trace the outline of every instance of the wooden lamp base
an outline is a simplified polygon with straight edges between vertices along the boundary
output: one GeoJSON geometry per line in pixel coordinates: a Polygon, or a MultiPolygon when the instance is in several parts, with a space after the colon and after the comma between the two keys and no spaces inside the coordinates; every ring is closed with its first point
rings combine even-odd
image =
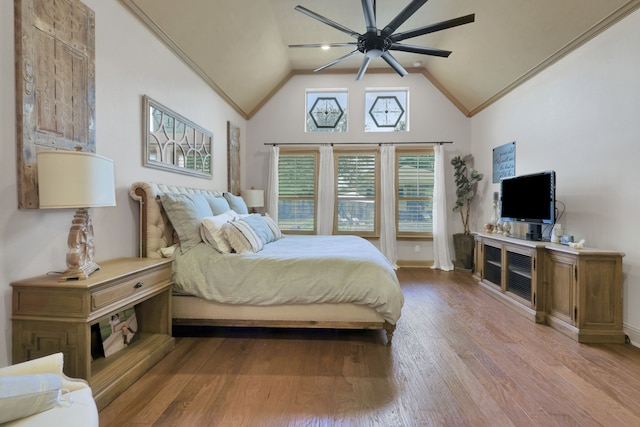
{"type": "Polygon", "coordinates": [[[68,238],[66,259],[67,269],[57,281],[80,280],[85,280],[94,272],[100,268],[94,261],[94,255],[95,249],[93,236],[93,229],[87,208],[78,208],[73,219],[68,238]]]}
{"type": "Polygon", "coordinates": [[[84,265],[79,268],[67,269],[57,281],[80,280],[84,280],[88,278],[92,273],[100,269],[99,265],[92,261],[92,262],[84,265]]]}

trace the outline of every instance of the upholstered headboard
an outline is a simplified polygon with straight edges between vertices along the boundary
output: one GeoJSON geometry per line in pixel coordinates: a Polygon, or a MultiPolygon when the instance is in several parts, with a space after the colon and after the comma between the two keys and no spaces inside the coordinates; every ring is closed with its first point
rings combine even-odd
{"type": "Polygon", "coordinates": [[[130,188],[130,196],[140,203],[140,221],[139,226],[140,230],[139,253],[140,257],[161,258],[162,256],[160,250],[172,245],[174,240],[173,236],[174,230],[164,210],[160,201],[160,196],[165,193],[182,194],[202,194],[216,196],[221,196],[223,192],[194,188],[177,186],[147,182],[134,182],[130,188]]]}

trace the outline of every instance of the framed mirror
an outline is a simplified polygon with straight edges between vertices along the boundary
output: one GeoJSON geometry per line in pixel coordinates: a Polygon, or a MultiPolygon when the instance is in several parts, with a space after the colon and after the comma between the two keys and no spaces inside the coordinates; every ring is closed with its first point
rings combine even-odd
{"type": "Polygon", "coordinates": [[[144,156],[144,166],[168,170],[175,172],[206,178],[212,178],[212,156],[213,134],[147,96],[143,96],[144,156]]]}

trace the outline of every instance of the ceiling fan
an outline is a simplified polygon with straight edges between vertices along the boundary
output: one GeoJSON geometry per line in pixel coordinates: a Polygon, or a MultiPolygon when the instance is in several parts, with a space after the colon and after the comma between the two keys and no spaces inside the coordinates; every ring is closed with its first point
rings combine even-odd
{"type": "Polygon", "coordinates": [[[400,51],[442,57],[448,57],[452,51],[398,43],[404,40],[469,23],[474,22],[475,14],[468,15],[402,32],[396,33],[397,28],[401,25],[429,0],[413,0],[388,24],[381,30],[377,29],[375,6],[375,0],[361,0],[367,31],[361,34],[299,5],[295,7],[295,10],[328,25],[357,39],[356,42],[324,44],[307,44],[289,45],[290,48],[309,47],[335,47],[354,46],[355,50],[333,61],[314,70],[315,72],[323,70],[345,60],[358,53],[362,53],[365,55],[355,80],[360,80],[365,73],[372,59],[382,57],[400,76],[404,76],[408,73],[403,66],[391,55],[390,51],[400,51]]]}

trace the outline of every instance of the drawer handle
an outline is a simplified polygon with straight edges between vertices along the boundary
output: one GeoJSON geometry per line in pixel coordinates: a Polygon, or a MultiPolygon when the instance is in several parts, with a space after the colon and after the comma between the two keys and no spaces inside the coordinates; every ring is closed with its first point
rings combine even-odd
{"type": "Polygon", "coordinates": [[[138,289],[142,287],[143,286],[143,282],[138,282],[134,285],[134,289],[138,289]]]}

